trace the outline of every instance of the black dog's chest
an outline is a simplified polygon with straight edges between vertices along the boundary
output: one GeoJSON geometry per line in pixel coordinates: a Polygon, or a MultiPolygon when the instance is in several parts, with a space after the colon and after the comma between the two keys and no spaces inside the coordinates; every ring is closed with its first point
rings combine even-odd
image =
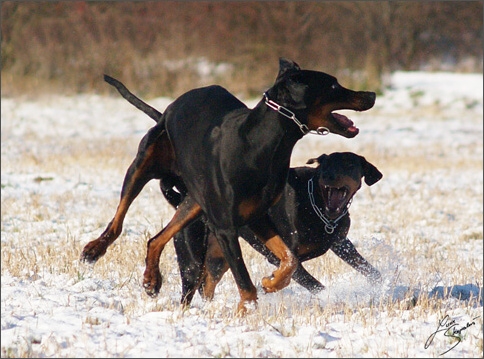
{"type": "Polygon", "coordinates": [[[304,201],[297,206],[297,209],[300,214],[295,219],[295,225],[298,235],[298,241],[300,246],[308,246],[313,248],[313,251],[317,252],[315,256],[325,253],[338,238],[338,230],[337,226],[332,234],[326,231],[326,224],[319,218],[309,202],[310,201],[304,201]]]}
{"type": "Polygon", "coordinates": [[[331,234],[325,229],[326,225],[314,210],[310,201],[307,189],[307,180],[312,176],[304,175],[298,177],[292,169],[289,171],[288,184],[285,189],[283,200],[270,210],[271,215],[275,218],[286,218],[275,222],[280,226],[279,230],[283,233],[283,237],[289,247],[296,251],[300,260],[303,261],[311,259],[321,255],[328,251],[335,241],[345,237],[349,223],[348,215],[340,220],[331,234]]]}

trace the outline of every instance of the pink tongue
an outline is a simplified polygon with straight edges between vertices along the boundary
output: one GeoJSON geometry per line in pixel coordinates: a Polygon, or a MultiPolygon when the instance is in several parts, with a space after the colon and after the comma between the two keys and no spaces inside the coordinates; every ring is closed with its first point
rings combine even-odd
{"type": "Polygon", "coordinates": [[[332,115],[343,127],[348,128],[354,126],[354,123],[350,119],[343,115],[336,113],[332,113],[332,115]]]}

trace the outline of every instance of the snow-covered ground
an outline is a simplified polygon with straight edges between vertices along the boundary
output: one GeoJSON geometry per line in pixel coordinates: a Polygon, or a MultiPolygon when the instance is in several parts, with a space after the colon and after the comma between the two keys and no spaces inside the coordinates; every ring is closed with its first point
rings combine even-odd
{"type": "MultiPolygon", "coordinates": [[[[373,288],[357,273],[328,254],[307,263],[307,269],[327,286],[325,292],[314,296],[293,282],[279,293],[265,294],[260,289],[260,279],[274,269],[244,245],[245,262],[259,290],[259,306],[243,318],[232,315],[240,296],[229,272],[217,288],[214,302],[204,303],[197,294],[190,309],[183,311],[178,306],[181,290],[173,247],[165,249],[160,263],[165,281],[157,299],[146,297],[141,286],[146,242],[174,213],[161,196],[154,181],[148,184],[128,212],[122,236],[93,267],[77,261],[83,245],[100,235],[115,212],[124,173],[135,154],[139,140],[154,122],[114,93],[112,97],[85,95],[73,97],[49,96],[38,98],[1,98],[1,357],[438,357],[482,357],[483,343],[483,165],[483,76],[479,74],[399,72],[392,75],[392,86],[377,98],[375,108],[363,113],[346,113],[361,130],[353,140],[330,135],[323,137],[308,135],[295,146],[292,165],[303,165],[308,158],[335,151],[352,151],[365,156],[385,174],[382,180],[370,188],[363,185],[351,206],[352,225],[349,236],[362,254],[383,273],[383,287],[373,288]],[[447,336],[443,329],[449,329],[459,340],[447,336]]],[[[162,112],[171,100],[158,98],[148,101],[162,112]]],[[[260,99],[247,101],[250,107],[260,99]]],[[[126,84],[135,93],[135,86],[126,84]]]]}

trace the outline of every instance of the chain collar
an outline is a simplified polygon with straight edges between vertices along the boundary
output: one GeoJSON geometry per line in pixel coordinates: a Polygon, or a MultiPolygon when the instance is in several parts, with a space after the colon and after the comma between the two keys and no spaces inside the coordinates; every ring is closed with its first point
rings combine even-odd
{"type": "Polygon", "coordinates": [[[348,213],[349,206],[351,205],[352,199],[347,204],[346,208],[340,216],[333,220],[328,219],[323,213],[321,209],[316,205],[313,193],[313,177],[308,180],[308,193],[310,201],[314,211],[320,219],[325,225],[325,229],[326,233],[331,234],[333,233],[338,224],[337,222],[342,218],[348,213]]]}
{"type": "Polygon", "coordinates": [[[297,119],[295,114],[287,108],[280,105],[273,101],[268,98],[267,91],[263,94],[265,99],[265,104],[272,109],[276,111],[282,115],[294,121],[304,135],[309,133],[321,135],[326,135],[330,133],[329,129],[325,127],[320,127],[316,130],[310,130],[307,125],[303,124],[297,119]]]}

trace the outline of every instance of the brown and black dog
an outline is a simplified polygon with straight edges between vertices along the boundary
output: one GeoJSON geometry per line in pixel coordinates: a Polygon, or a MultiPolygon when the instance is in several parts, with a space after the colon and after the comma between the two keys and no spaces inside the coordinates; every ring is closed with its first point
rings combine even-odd
{"type": "MultiPolygon", "coordinates": [[[[365,111],[374,106],[376,94],[372,92],[354,91],[342,87],[333,76],[318,71],[302,70],[295,62],[280,58],[278,75],[273,86],[267,90],[259,103],[252,110],[221,86],[210,86],[189,91],[178,98],[168,106],[165,112],[156,118],[157,124],[149,130],[140,143],[136,158],[128,169],[122,188],[120,203],[114,217],[100,237],[88,243],[81,252],[81,261],[92,262],[98,260],[121,233],[122,223],[130,204],[149,180],[160,179],[162,188],[176,187],[184,196],[170,223],[148,241],[143,285],[148,296],[157,296],[162,284],[159,262],[162,251],[170,239],[189,224],[203,216],[211,232],[216,236],[235,279],[240,294],[239,311],[244,312],[247,303],[256,303],[257,293],[243,260],[238,238],[238,229],[247,224],[258,238],[280,261],[279,267],[268,277],[262,279],[263,290],[273,292],[286,287],[298,265],[297,259],[284,242],[266,211],[281,198],[289,170],[290,157],[296,142],[309,132],[334,133],[352,139],[359,131],[348,117],[332,112],[339,109],[365,111]]],[[[154,110],[154,116],[160,113],[154,110]]]]}
{"type": "MultiPolygon", "coordinates": [[[[348,210],[355,194],[361,186],[362,180],[370,187],[382,178],[381,172],[363,157],[350,152],[337,152],[329,155],[324,154],[314,159],[309,159],[308,164],[318,163],[318,167],[296,167],[290,169],[287,183],[280,201],[269,209],[269,214],[286,244],[298,259],[299,263],[292,277],[298,283],[314,294],[324,289],[323,285],[304,269],[301,263],[324,254],[330,249],[352,267],[370,279],[373,284],[381,281],[381,274],[360,255],[347,236],[350,226],[350,217],[348,210]]],[[[190,225],[175,236],[175,247],[182,280],[182,302],[186,305],[190,304],[197,287],[202,297],[212,299],[216,285],[229,268],[216,239],[210,231],[200,221],[190,225]]],[[[264,256],[274,265],[279,265],[279,260],[262,244],[248,227],[242,227],[239,231],[239,235],[264,256]]]]}

